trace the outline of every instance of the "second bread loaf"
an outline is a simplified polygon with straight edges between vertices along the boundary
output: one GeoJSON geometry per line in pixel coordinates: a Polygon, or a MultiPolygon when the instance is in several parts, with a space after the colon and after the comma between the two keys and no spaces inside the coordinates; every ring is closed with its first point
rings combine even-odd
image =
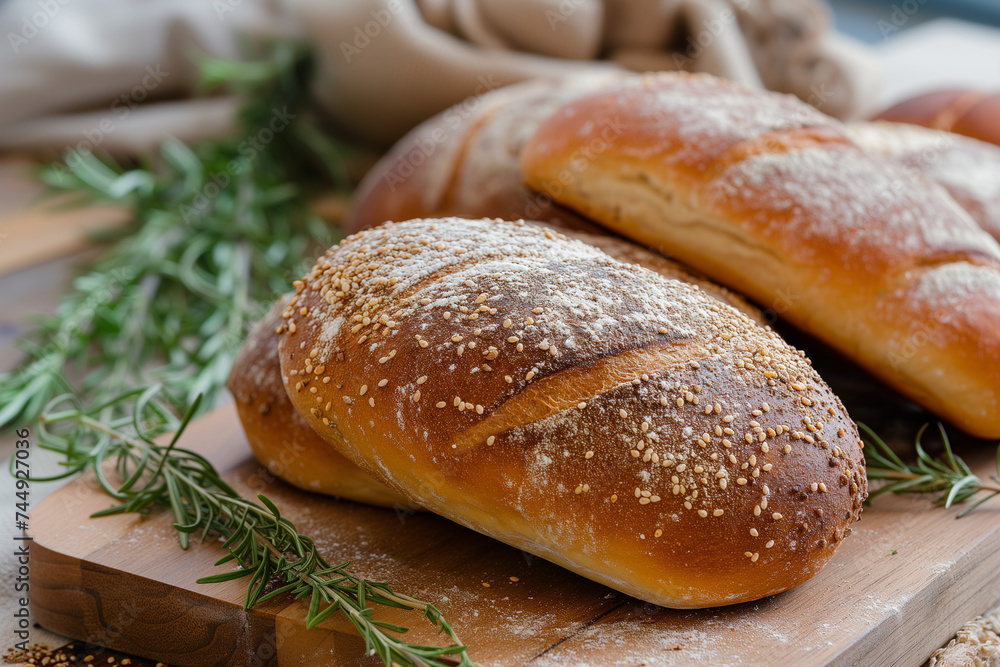
{"type": "Polygon", "coordinates": [[[839,401],[804,358],[775,334],[695,287],[613,259],[598,250],[546,229],[501,221],[446,219],[389,224],[352,236],[328,252],[300,282],[283,316],[279,352],[290,398],[313,429],[364,470],[417,503],[452,520],[644,600],[672,607],[703,607],[748,601],[785,590],[813,576],[830,558],[859,515],[867,484],[857,431],[839,401]]]}

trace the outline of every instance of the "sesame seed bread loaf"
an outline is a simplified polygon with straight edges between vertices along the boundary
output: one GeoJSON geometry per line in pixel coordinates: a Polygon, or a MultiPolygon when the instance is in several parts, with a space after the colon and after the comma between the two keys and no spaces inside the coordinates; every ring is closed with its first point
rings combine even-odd
{"type": "Polygon", "coordinates": [[[280,316],[287,306],[289,296],[279,300],[268,314],[255,327],[239,350],[227,386],[234,397],[239,417],[254,455],[270,472],[297,487],[375,505],[390,507],[401,505],[410,506],[409,501],[377,482],[340,454],[329,444],[318,436],[296,412],[288,398],[282,378],[277,348],[278,338],[275,330],[284,323],[280,316]]]}
{"type": "Polygon", "coordinates": [[[976,436],[1000,438],[1000,247],[947,193],[887,158],[865,151],[850,139],[842,125],[792,97],[746,88],[708,76],[664,73],[630,78],[569,102],[542,122],[521,153],[523,176],[531,187],[619,233],[672,256],[771,309],[849,356],[903,394],[976,436]],[[601,139],[600,148],[581,161],[578,150],[601,139]],[[599,132],[612,121],[620,131],[608,138],[599,132]]]}
{"type": "Polygon", "coordinates": [[[909,124],[881,121],[848,124],[847,130],[851,139],[867,150],[887,156],[930,181],[943,187],[959,205],[969,213],[978,225],[1000,242],[1000,146],[945,131],[930,129],[909,124]]]}
{"type": "Polygon", "coordinates": [[[354,235],[327,252],[300,282],[281,318],[279,356],[290,399],[312,428],[354,463],[398,493],[443,516],[646,601],[681,608],[735,604],[783,591],[808,579],[828,561],[860,513],[867,486],[858,433],[840,402],[801,355],[773,332],[693,286],[614,259],[590,246],[534,225],[488,220],[443,219],[391,223],[354,235]]]}

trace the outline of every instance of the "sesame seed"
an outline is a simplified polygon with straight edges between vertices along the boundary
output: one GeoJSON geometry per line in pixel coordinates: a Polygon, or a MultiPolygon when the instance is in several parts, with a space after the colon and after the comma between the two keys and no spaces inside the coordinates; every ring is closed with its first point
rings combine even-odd
{"type": "Polygon", "coordinates": [[[758,531],[754,528],[751,528],[749,532],[750,532],[750,535],[754,537],[758,537],[759,535],[758,531]]]}
{"type": "MultiPolygon", "coordinates": [[[[658,333],[662,334],[666,334],[668,333],[668,329],[664,327],[659,327],[658,329],[658,333]]],[[[692,362],[692,366],[696,368],[697,368],[696,363],[697,362],[692,362]]]]}
{"type": "Polygon", "coordinates": [[[625,409],[620,409],[619,412],[620,417],[624,419],[628,417],[628,413],[625,409]]]}
{"type": "Polygon", "coordinates": [[[634,493],[635,497],[637,498],[641,497],[642,493],[640,488],[638,487],[636,487],[634,493]]]}
{"type": "Polygon", "coordinates": [[[774,540],[770,540],[765,544],[765,548],[772,548],[774,545],[774,540]]]}
{"type": "Polygon", "coordinates": [[[512,377],[510,375],[506,375],[505,378],[504,378],[507,383],[512,383],[513,381],[512,377]]]}
{"type": "Polygon", "coordinates": [[[655,538],[659,538],[663,533],[662,529],[658,529],[654,532],[654,536],[655,538]]]}
{"type": "Polygon", "coordinates": [[[418,402],[420,400],[421,394],[420,390],[418,390],[413,394],[412,399],[414,402],[418,402]]]}
{"type": "Polygon", "coordinates": [[[754,553],[751,558],[751,562],[757,562],[757,561],[759,557],[759,553],[754,553]]]}
{"type": "Polygon", "coordinates": [[[744,485],[748,483],[747,479],[742,477],[738,477],[736,481],[738,485],[744,485]]]}
{"type": "Polygon", "coordinates": [[[513,324],[512,320],[508,319],[505,319],[503,323],[503,328],[507,329],[511,328],[513,324]]]}
{"type": "Polygon", "coordinates": [[[788,455],[791,451],[791,446],[789,445],[785,445],[784,449],[784,453],[788,455]]]}
{"type": "Polygon", "coordinates": [[[697,511],[700,517],[705,518],[708,516],[708,512],[705,510],[701,509],[697,511]]]}
{"type": "Polygon", "coordinates": [[[478,414],[482,415],[484,412],[484,406],[480,405],[475,405],[475,410],[478,414]]]}
{"type": "Polygon", "coordinates": [[[429,346],[429,345],[428,341],[424,340],[420,340],[418,343],[420,347],[425,348],[429,346]]]}
{"type": "Polygon", "coordinates": [[[384,378],[378,382],[377,386],[381,388],[382,387],[386,386],[388,383],[388,379],[384,378]]]}
{"type": "Polygon", "coordinates": [[[417,379],[416,384],[420,385],[426,382],[428,378],[428,376],[424,375],[417,379]]]}
{"type": "Polygon", "coordinates": [[[484,293],[478,297],[475,301],[476,304],[480,304],[484,302],[488,299],[488,294],[484,293]]]}
{"type": "Polygon", "coordinates": [[[810,486],[811,491],[815,493],[816,492],[818,491],[818,484],[814,482],[810,486]]]}
{"type": "Polygon", "coordinates": [[[733,422],[735,418],[731,415],[728,415],[724,417],[722,421],[725,423],[729,423],[733,422]]]}
{"type": "Polygon", "coordinates": [[[684,403],[684,399],[682,398],[678,398],[676,401],[677,408],[678,407],[683,407],[684,403]]]}
{"type": "Polygon", "coordinates": [[[713,516],[718,517],[718,516],[722,516],[724,514],[724,510],[722,509],[715,509],[713,512],[713,516]]]}
{"type": "Polygon", "coordinates": [[[771,515],[774,520],[781,520],[783,517],[781,513],[775,512],[771,515]]]}
{"type": "Polygon", "coordinates": [[[359,395],[363,396],[367,391],[368,390],[368,386],[363,384],[359,391],[359,395]]]}
{"type": "Polygon", "coordinates": [[[369,403],[370,407],[375,407],[375,402],[373,397],[370,397],[369,399],[369,403]]]}
{"type": "Polygon", "coordinates": [[[439,401],[436,405],[437,408],[443,408],[447,405],[445,401],[439,401]]]}
{"type": "Polygon", "coordinates": [[[682,463],[681,463],[676,468],[678,472],[683,472],[686,468],[686,464],[682,463]]]}
{"type": "Polygon", "coordinates": [[[755,506],[754,509],[754,515],[756,516],[760,516],[761,512],[761,508],[759,506],[755,506]]]}
{"type": "Polygon", "coordinates": [[[818,487],[821,492],[827,492],[827,488],[825,484],[825,483],[820,483],[819,482],[818,487]]]}
{"type": "Polygon", "coordinates": [[[580,494],[583,490],[583,485],[581,484],[582,485],[578,485],[574,491],[575,494],[580,494]]]}
{"type": "Polygon", "coordinates": [[[640,497],[638,502],[642,505],[648,504],[651,502],[649,498],[645,497],[640,497]]]}

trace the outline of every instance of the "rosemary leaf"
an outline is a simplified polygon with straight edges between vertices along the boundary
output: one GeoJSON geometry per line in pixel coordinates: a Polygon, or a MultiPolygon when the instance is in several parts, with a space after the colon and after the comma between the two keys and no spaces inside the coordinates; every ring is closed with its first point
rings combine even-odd
{"type": "Polygon", "coordinates": [[[995,484],[990,485],[973,473],[964,460],[955,455],[944,427],[939,422],[938,427],[944,449],[943,455],[936,460],[927,454],[922,443],[927,424],[919,430],[914,447],[917,462],[911,464],[905,463],[873,430],[863,423],[857,423],[866,443],[865,452],[868,481],[885,482],[869,489],[868,502],[884,493],[922,493],[936,495],[934,501],[947,507],[979,497],[973,504],[957,515],[959,519],[989,500],[1000,495],[1000,445],[997,450],[997,475],[990,478],[995,484]]]}
{"type": "Polygon", "coordinates": [[[173,514],[174,528],[183,547],[188,546],[190,534],[197,532],[222,536],[228,555],[215,564],[237,563],[237,569],[202,577],[198,583],[214,583],[247,578],[245,608],[280,595],[310,599],[305,626],[311,629],[335,613],[343,613],[364,639],[368,650],[381,657],[387,666],[397,664],[406,667],[444,667],[456,664],[448,656],[456,656],[461,667],[474,667],[461,640],[436,607],[409,596],[395,593],[388,585],[358,577],[349,572],[349,561],[333,566],[320,555],[313,540],[297,530],[272,501],[261,495],[256,502],[242,498],[223,481],[209,462],[201,454],[177,447],[178,440],[199,406],[195,401],[179,420],[159,408],[156,398],[163,388],[156,386],[119,395],[119,400],[132,406],[133,415],[110,424],[100,418],[104,404],[89,409],[80,407],[77,396],[65,395],[53,402],[41,417],[40,444],[62,455],[70,475],[86,469],[97,475],[104,490],[124,502],[92,516],[132,512],[148,513],[158,507],[167,509],[173,514]],[[376,604],[419,611],[451,642],[444,647],[406,643],[398,636],[408,629],[373,619],[376,604]],[[104,461],[113,461],[121,482],[115,486],[107,477],[104,461]],[[170,430],[176,431],[168,446],[157,444],[153,438],[170,430]],[[279,584],[275,590],[266,592],[272,581],[279,584]]]}
{"type": "MultiPolygon", "coordinates": [[[[308,51],[283,41],[272,46],[263,60],[249,64],[202,58],[202,74],[209,87],[224,86],[246,99],[236,134],[189,147],[173,139],[164,140],[157,154],[131,167],[88,153],[71,152],[62,164],[41,168],[39,176],[52,194],[70,195],[77,205],[101,203],[128,209],[131,224],[106,235],[115,242],[85,273],[77,278],[54,312],[21,340],[27,359],[14,371],[0,375],[0,429],[35,421],[51,398],[69,390],[87,404],[106,402],[125,388],[160,382],[167,388],[155,395],[162,408],[179,413],[199,395],[204,396],[203,411],[213,406],[228,376],[235,354],[248,328],[307,266],[312,253],[333,243],[337,232],[310,211],[300,183],[316,182],[316,174],[325,173],[326,189],[349,190],[345,158],[354,150],[321,132],[310,120],[307,81],[310,65],[308,51]]],[[[101,418],[122,417],[121,403],[111,401],[101,418]]]]}

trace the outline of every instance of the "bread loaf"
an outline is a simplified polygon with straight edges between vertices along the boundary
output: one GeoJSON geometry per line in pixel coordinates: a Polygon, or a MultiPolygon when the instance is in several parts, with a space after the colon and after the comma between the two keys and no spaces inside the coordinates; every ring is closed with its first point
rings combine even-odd
{"type": "Polygon", "coordinates": [[[234,397],[239,417],[254,455],[272,474],[300,488],[385,507],[402,506],[411,507],[409,501],[377,482],[340,454],[326,441],[320,438],[297,413],[288,398],[282,378],[277,348],[278,340],[276,329],[284,323],[279,314],[287,307],[289,296],[279,300],[269,314],[257,324],[239,350],[227,386],[234,397]]]}
{"type": "Polygon", "coordinates": [[[564,227],[596,232],[600,229],[574,213],[553,204],[550,198],[534,193],[523,185],[519,162],[520,149],[538,124],[564,103],[624,75],[605,73],[554,80],[537,80],[504,87],[449,110],[418,126],[397,143],[366,176],[355,192],[354,203],[344,223],[344,228],[351,233],[392,220],[397,221],[434,216],[495,217],[511,220],[522,219],[559,223],[564,227]]]}
{"type": "Polygon", "coordinates": [[[531,225],[488,220],[442,219],[389,224],[352,236],[330,250],[301,281],[281,317],[279,356],[290,399],[314,430],[365,471],[413,501],[459,523],[647,601],[673,607],[701,607],[737,603],[783,591],[811,577],[827,562],[858,516],[867,488],[857,431],[839,401],[802,356],[773,333],[695,287],[613,259],[588,245],[531,225]]]}
{"type": "Polygon", "coordinates": [[[703,75],[660,74],[632,78],[567,103],[540,125],[522,152],[522,173],[530,186],[617,232],[670,255],[751,298],[843,352],[907,396],[976,436],[1000,438],[1000,245],[946,194],[884,157],[866,152],[849,139],[842,125],[793,98],[740,86],[703,75]],[[611,137],[600,132],[612,124],[618,129],[611,137]],[[580,146],[596,147],[580,160],[580,146]]]}
{"type": "Polygon", "coordinates": [[[878,120],[913,124],[935,129],[953,132],[994,144],[1000,145],[1000,93],[991,94],[980,91],[958,89],[925,93],[903,101],[877,115],[878,120]]]}
{"type": "Polygon", "coordinates": [[[981,227],[1000,241],[1000,146],[995,145],[949,132],[900,123],[880,122],[853,123],[846,127],[852,140],[868,151],[886,155],[913,172],[943,187],[959,205],[963,207],[981,227]]]}

